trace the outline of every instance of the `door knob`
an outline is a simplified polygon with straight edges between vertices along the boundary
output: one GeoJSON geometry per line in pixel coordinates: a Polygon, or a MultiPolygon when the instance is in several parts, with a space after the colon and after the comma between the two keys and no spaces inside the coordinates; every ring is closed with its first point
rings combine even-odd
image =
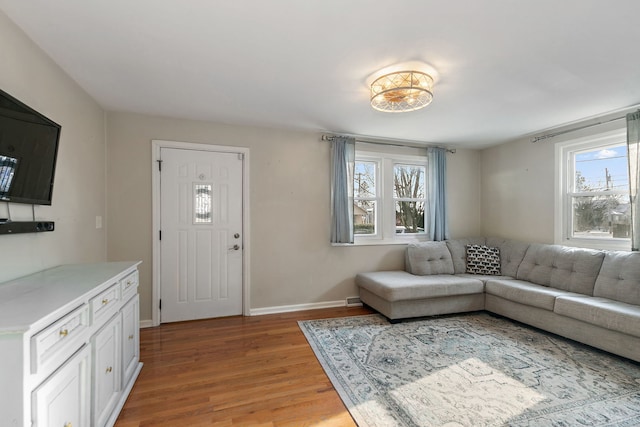
{"type": "Polygon", "coordinates": [[[240,236],[240,234],[239,233],[235,233],[234,236],[234,238],[238,239],[240,236]]]}
{"type": "Polygon", "coordinates": [[[236,244],[237,245],[233,245],[235,246],[229,248],[229,250],[236,250],[236,251],[240,249],[240,246],[236,244]]]}

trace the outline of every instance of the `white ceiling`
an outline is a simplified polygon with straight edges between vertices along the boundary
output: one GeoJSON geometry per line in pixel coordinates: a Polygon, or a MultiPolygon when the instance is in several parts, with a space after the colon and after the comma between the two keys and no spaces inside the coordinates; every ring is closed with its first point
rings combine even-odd
{"type": "Polygon", "coordinates": [[[481,148],[534,132],[640,103],[640,23],[640,0],[393,0],[29,0],[0,0],[0,8],[106,109],[217,122],[324,131],[481,148]],[[367,79],[380,69],[407,61],[425,62],[437,71],[433,104],[416,112],[400,114],[380,113],[370,108],[367,79]]]}

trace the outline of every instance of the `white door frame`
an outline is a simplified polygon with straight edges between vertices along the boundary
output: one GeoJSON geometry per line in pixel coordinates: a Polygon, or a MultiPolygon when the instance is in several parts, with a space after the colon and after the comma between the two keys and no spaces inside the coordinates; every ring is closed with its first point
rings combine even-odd
{"type": "Polygon", "coordinates": [[[242,154],[244,159],[243,166],[243,193],[242,197],[243,209],[243,260],[242,265],[243,285],[243,315],[250,316],[250,250],[249,191],[249,148],[243,147],[213,145],[201,143],[194,143],[160,140],[152,140],[152,222],[153,232],[152,236],[153,246],[152,287],[152,325],[157,327],[160,323],[160,309],[159,311],[161,266],[160,256],[161,252],[159,237],[160,231],[160,176],[158,162],[162,148],[169,148],[242,154]]]}

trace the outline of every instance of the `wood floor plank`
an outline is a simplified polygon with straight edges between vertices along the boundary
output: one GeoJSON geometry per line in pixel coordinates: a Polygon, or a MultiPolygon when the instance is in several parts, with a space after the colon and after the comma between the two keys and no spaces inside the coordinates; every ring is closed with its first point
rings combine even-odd
{"type": "Polygon", "coordinates": [[[369,309],[360,307],[327,309],[251,317],[233,317],[164,324],[158,327],[142,329],[140,334],[141,356],[144,367],[114,427],[214,426],[219,427],[238,426],[277,427],[302,426],[326,427],[333,426],[356,426],[323,370],[296,322],[302,320],[369,314],[369,309]]]}

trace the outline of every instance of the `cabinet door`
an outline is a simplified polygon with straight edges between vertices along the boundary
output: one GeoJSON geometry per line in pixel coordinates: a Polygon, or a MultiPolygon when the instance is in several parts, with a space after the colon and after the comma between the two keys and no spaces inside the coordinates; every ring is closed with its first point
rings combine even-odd
{"type": "Polygon", "coordinates": [[[104,426],[119,399],[121,387],[121,315],[119,311],[92,339],[93,345],[93,427],[99,427],[104,426]]]}
{"type": "Polygon", "coordinates": [[[128,301],[122,309],[123,324],[122,347],[122,368],[123,376],[122,381],[123,387],[128,383],[137,367],[139,359],[139,297],[137,294],[128,301]]]}
{"type": "Polygon", "coordinates": [[[89,400],[91,353],[89,347],[85,346],[69,359],[60,369],[55,372],[41,385],[32,393],[32,427],[39,427],[58,426],[63,427],[85,426],[89,425],[89,417],[90,413],[89,400]]]}

